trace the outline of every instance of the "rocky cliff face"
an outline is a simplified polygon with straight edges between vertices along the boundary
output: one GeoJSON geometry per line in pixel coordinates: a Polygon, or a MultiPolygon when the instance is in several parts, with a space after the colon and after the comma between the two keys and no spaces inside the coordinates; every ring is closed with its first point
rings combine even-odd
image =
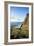
{"type": "Polygon", "coordinates": [[[21,26],[22,31],[26,34],[29,35],[29,14],[27,14],[25,20],[21,26]]]}

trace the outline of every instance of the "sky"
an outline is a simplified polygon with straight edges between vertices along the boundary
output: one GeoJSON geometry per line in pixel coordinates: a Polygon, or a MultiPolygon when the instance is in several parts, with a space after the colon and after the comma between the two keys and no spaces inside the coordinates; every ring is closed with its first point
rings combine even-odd
{"type": "Polygon", "coordinates": [[[10,18],[11,22],[23,22],[25,19],[27,13],[29,13],[29,8],[27,7],[15,7],[11,6],[10,9],[10,18]]]}

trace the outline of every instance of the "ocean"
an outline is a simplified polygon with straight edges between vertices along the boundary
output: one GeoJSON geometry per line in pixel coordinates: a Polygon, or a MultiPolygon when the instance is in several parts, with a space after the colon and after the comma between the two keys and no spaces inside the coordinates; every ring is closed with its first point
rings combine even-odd
{"type": "Polygon", "coordinates": [[[20,27],[23,22],[10,22],[10,25],[11,27],[20,28],[20,27]]]}

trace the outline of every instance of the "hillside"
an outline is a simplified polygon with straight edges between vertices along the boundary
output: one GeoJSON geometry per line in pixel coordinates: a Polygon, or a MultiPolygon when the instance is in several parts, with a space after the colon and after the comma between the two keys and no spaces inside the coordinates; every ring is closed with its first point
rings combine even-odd
{"type": "Polygon", "coordinates": [[[21,24],[20,28],[11,28],[11,32],[10,33],[11,33],[11,37],[10,37],[11,39],[17,39],[17,38],[28,38],[29,37],[29,14],[27,13],[26,17],[23,23],[21,24]],[[11,32],[12,32],[12,33],[11,32]],[[12,37],[12,38],[11,37],[12,37]]]}
{"type": "Polygon", "coordinates": [[[21,26],[20,29],[21,27],[22,33],[23,33],[27,36],[29,36],[29,14],[27,14],[25,20],[21,26]]]}

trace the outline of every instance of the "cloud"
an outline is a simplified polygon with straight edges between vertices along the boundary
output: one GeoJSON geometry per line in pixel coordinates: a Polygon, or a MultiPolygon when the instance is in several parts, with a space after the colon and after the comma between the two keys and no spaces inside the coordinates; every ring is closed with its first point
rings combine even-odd
{"type": "Polygon", "coordinates": [[[12,16],[9,18],[14,19],[18,19],[20,17],[18,16],[12,16]]]}
{"type": "Polygon", "coordinates": [[[26,17],[16,16],[11,16],[10,18],[11,20],[9,21],[14,22],[20,22],[24,21],[24,18],[26,17]]]}

